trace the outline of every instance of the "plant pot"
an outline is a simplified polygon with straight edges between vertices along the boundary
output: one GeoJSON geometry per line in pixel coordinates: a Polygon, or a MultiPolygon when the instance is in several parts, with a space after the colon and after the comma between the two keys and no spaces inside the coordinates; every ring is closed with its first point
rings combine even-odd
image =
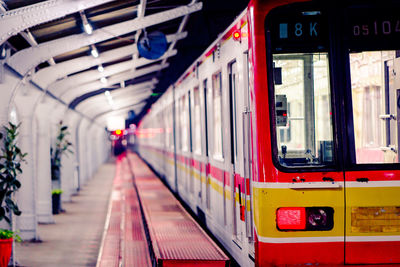
{"type": "Polygon", "coordinates": [[[12,245],[13,239],[11,238],[9,239],[0,239],[0,267],[7,267],[10,260],[12,249],[12,245]]]}
{"type": "Polygon", "coordinates": [[[53,194],[52,197],[52,213],[55,214],[59,214],[61,209],[60,200],[61,202],[61,194],[53,194]]]}

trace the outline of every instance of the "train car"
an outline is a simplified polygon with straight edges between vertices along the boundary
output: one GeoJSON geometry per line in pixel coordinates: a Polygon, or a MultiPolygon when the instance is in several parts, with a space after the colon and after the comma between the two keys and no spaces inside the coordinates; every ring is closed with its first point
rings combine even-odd
{"type": "Polygon", "coordinates": [[[400,48],[400,1],[332,1],[252,0],[247,8],[166,92],[151,108],[138,127],[137,140],[139,153],[161,176],[204,223],[241,266],[261,266],[373,264],[400,264],[400,166],[398,158],[400,119],[400,48]]]}

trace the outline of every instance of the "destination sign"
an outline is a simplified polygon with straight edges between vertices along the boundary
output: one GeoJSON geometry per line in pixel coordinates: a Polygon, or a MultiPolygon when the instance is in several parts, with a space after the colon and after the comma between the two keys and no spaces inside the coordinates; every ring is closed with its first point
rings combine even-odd
{"type": "Polygon", "coordinates": [[[350,49],[389,49],[393,48],[398,49],[398,43],[400,40],[400,12],[398,12],[399,8],[392,8],[383,10],[375,8],[349,8],[346,13],[347,22],[346,23],[346,38],[350,45],[350,49]]]}
{"type": "Polygon", "coordinates": [[[274,52],[305,51],[309,50],[314,51],[327,50],[327,36],[328,30],[327,25],[322,16],[321,12],[313,10],[309,11],[295,11],[291,10],[288,12],[286,11],[273,13],[267,17],[266,24],[266,30],[269,34],[271,39],[272,48],[274,52]]]}

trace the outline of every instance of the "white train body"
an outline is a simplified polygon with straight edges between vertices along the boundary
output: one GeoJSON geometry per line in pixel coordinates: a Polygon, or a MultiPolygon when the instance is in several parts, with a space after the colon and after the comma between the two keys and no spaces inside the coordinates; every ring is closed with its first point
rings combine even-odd
{"type": "Polygon", "coordinates": [[[247,185],[247,195],[239,179],[249,178],[250,161],[248,160],[249,150],[249,127],[242,127],[250,122],[246,112],[249,108],[249,87],[248,32],[247,9],[235,21],[184,74],[174,85],[170,87],[152,107],[139,126],[137,133],[138,152],[155,170],[192,210],[238,262],[242,266],[254,266],[254,253],[253,226],[251,209],[250,189],[247,185]],[[216,87],[220,76],[221,89],[216,87]],[[239,34],[239,38],[233,38],[234,33],[239,34]],[[232,107],[230,101],[237,102],[232,107]],[[236,130],[231,131],[231,123],[236,130]],[[241,202],[243,207],[241,216],[241,202]],[[238,194],[241,189],[242,195],[238,194]]]}

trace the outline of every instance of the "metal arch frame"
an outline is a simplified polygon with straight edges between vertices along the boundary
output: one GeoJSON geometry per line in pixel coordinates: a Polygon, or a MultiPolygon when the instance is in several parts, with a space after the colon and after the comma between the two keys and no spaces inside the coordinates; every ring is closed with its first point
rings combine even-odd
{"type": "MultiPolygon", "coordinates": [[[[98,107],[90,109],[90,110],[84,113],[88,115],[89,116],[95,116],[100,113],[106,112],[110,110],[113,110],[118,109],[121,107],[129,105],[133,102],[133,103],[145,101],[146,97],[147,99],[151,93],[151,92],[146,91],[148,92],[143,92],[139,94],[134,98],[133,98],[114,100],[114,106],[112,107],[108,104],[106,100],[105,101],[102,109],[98,108],[98,107]]],[[[102,97],[106,98],[104,95],[102,97]]]]}
{"type": "Polygon", "coordinates": [[[128,106],[122,107],[118,109],[114,110],[111,110],[107,112],[97,114],[93,119],[97,121],[101,121],[103,116],[104,118],[106,121],[107,117],[108,116],[115,116],[124,114],[130,110],[134,109],[134,107],[138,107],[136,108],[139,109],[143,108],[146,104],[146,102],[144,101],[140,101],[142,102],[135,103],[128,106]],[[116,114],[118,115],[113,115],[116,114]]]}
{"type": "Polygon", "coordinates": [[[106,40],[141,29],[177,18],[198,11],[202,8],[202,3],[196,3],[185,6],[179,7],[166,11],[120,23],[109,26],[93,31],[93,35],[88,35],[85,33],[73,35],[66,37],[43,43],[35,47],[27,48],[18,52],[9,58],[7,64],[16,71],[23,75],[27,73],[36,66],[52,57],[92,44],[106,40]]]}
{"type": "MultiPolygon", "coordinates": [[[[136,93],[140,94],[144,92],[148,92],[152,93],[152,91],[155,87],[153,81],[149,81],[134,85],[132,85],[127,87],[112,91],[109,92],[115,101],[122,97],[126,99],[128,98],[131,99],[137,96],[132,93],[136,93]]],[[[97,107],[103,105],[99,102],[106,99],[103,93],[98,95],[88,98],[81,102],[74,108],[81,112],[86,114],[90,110],[97,107]]]]}
{"type": "MultiPolygon", "coordinates": [[[[94,71],[89,71],[77,77],[69,77],[59,82],[54,82],[59,78],[65,77],[70,74],[84,70],[100,64],[131,55],[134,62],[132,71],[118,72],[119,67],[121,71],[129,69],[127,65],[113,64],[109,72],[101,73],[101,76],[109,76],[109,85],[140,77],[158,71],[168,66],[167,61],[168,57],[176,54],[174,47],[178,40],[186,37],[187,33],[182,31],[189,14],[198,11],[202,8],[202,3],[196,3],[196,0],[192,0],[190,4],[151,15],[145,16],[147,0],[141,0],[139,5],[136,5],[137,11],[137,17],[129,21],[115,24],[96,30],[91,36],[85,33],[73,35],[47,42],[19,51],[7,60],[7,65],[16,72],[25,75],[29,73],[40,63],[50,59],[54,56],[121,35],[136,31],[135,38],[136,42],[143,28],[154,25],[183,16],[182,22],[179,26],[177,33],[167,36],[169,44],[167,56],[162,57],[160,64],[139,70],[135,69],[146,62],[137,62],[138,56],[136,47],[131,45],[105,52],[100,58],[84,57],[48,67],[31,77],[31,82],[46,90],[56,88],[69,88],[73,85],[91,80],[87,75],[93,75],[94,71]],[[103,55],[109,57],[104,60],[103,55]],[[57,75],[48,75],[50,73],[57,75]]],[[[0,16],[0,22],[9,21],[13,23],[18,23],[18,19],[27,18],[24,25],[12,28],[15,31],[7,34],[11,35],[16,34],[20,31],[47,21],[94,6],[111,1],[112,0],[75,0],[75,9],[60,8],[70,0],[51,0],[8,12],[0,16]],[[51,14],[39,13],[46,8],[51,14]],[[85,3],[78,8],[77,1],[85,3]],[[57,9],[61,9],[63,14],[57,13],[57,9]],[[30,21],[32,19],[36,16],[36,20],[30,21]]],[[[62,93],[61,97],[73,96],[74,91],[76,96],[81,96],[74,107],[87,100],[93,98],[95,94],[89,95],[94,91],[86,88],[87,96],[82,91],[78,93],[75,89],[62,93]]],[[[92,82],[81,86],[91,85],[93,90],[104,88],[104,84],[92,82]]],[[[151,90],[159,80],[153,78],[151,90]]],[[[116,89],[112,94],[116,95],[116,89]]],[[[146,103],[145,100],[139,103],[146,103]]],[[[2,32],[0,28],[0,38],[2,32]]],[[[125,91],[121,88],[117,90],[125,91]]]]}
{"type": "MultiPolygon", "coordinates": [[[[92,67],[98,65],[113,61],[137,53],[137,49],[136,44],[128,45],[101,53],[97,59],[92,56],[86,56],[77,58],[59,63],[54,66],[51,66],[40,70],[32,76],[32,80],[43,88],[47,88],[58,79],[65,77],[70,74],[84,70],[92,67]]],[[[182,33],[167,35],[167,42],[171,42],[171,43],[184,38],[187,36],[187,32],[180,32],[182,33]]]]}
{"type": "Polygon", "coordinates": [[[0,44],[4,43],[8,38],[19,33],[20,32],[36,25],[51,21],[64,16],[70,14],[86,9],[106,3],[114,1],[115,0],[77,0],[73,1],[67,0],[51,0],[8,11],[0,15],[0,44]]]}
{"type": "MultiPolygon", "coordinates": [[[[163,65],[157,65],[142,69],[134,71],[128,71],[109,77],[108,82],[109,85],[119,83],[126,80],[135,78],[158,71],[169,66],[169,64],[167,63],[163,65]]],[[[92,91],[106,87],[104,84],[99,81],[88,83],[63,92],[57,96],[67,103],[68,103],[78,96],[92,91]]]]}
{"type": "Polygon", "coordinates": [[[102,64],[125,57],[131,55],[134,49],[134,45],[129,45],[119,48],[115,49],[102,53],[97,59],[92,56],[86,56],[77,58],[59,63],[54,66],[51,66],[40,70],[36,73],[32,75],[32,81],[39,85],[43,88],[48,88],[49,85],[59,79],[73,73],[90,68],[94,66],[102,64]]]}
{"type": "Polygon", "coordinates": [[[99,72],[98,70],[91,70],[87,71],[74,75],[68,77],[64,79],[51,84],[48,88],[50,92],[54,91],[56,92],[65,91],[71,88],[90,82],[100,79],[102,77],[106,77],[130,70],[134,68],[142,66],[165,59],[166,58],[174,56],[177,54],[177,50],[173,50],[166,53],[159,59],[155,60],[151,60],[143,58],[140,58],[132,62],[132,60],[126,61],[121,63],[115,64],[105,67],[103,72],[99,72]]]}

